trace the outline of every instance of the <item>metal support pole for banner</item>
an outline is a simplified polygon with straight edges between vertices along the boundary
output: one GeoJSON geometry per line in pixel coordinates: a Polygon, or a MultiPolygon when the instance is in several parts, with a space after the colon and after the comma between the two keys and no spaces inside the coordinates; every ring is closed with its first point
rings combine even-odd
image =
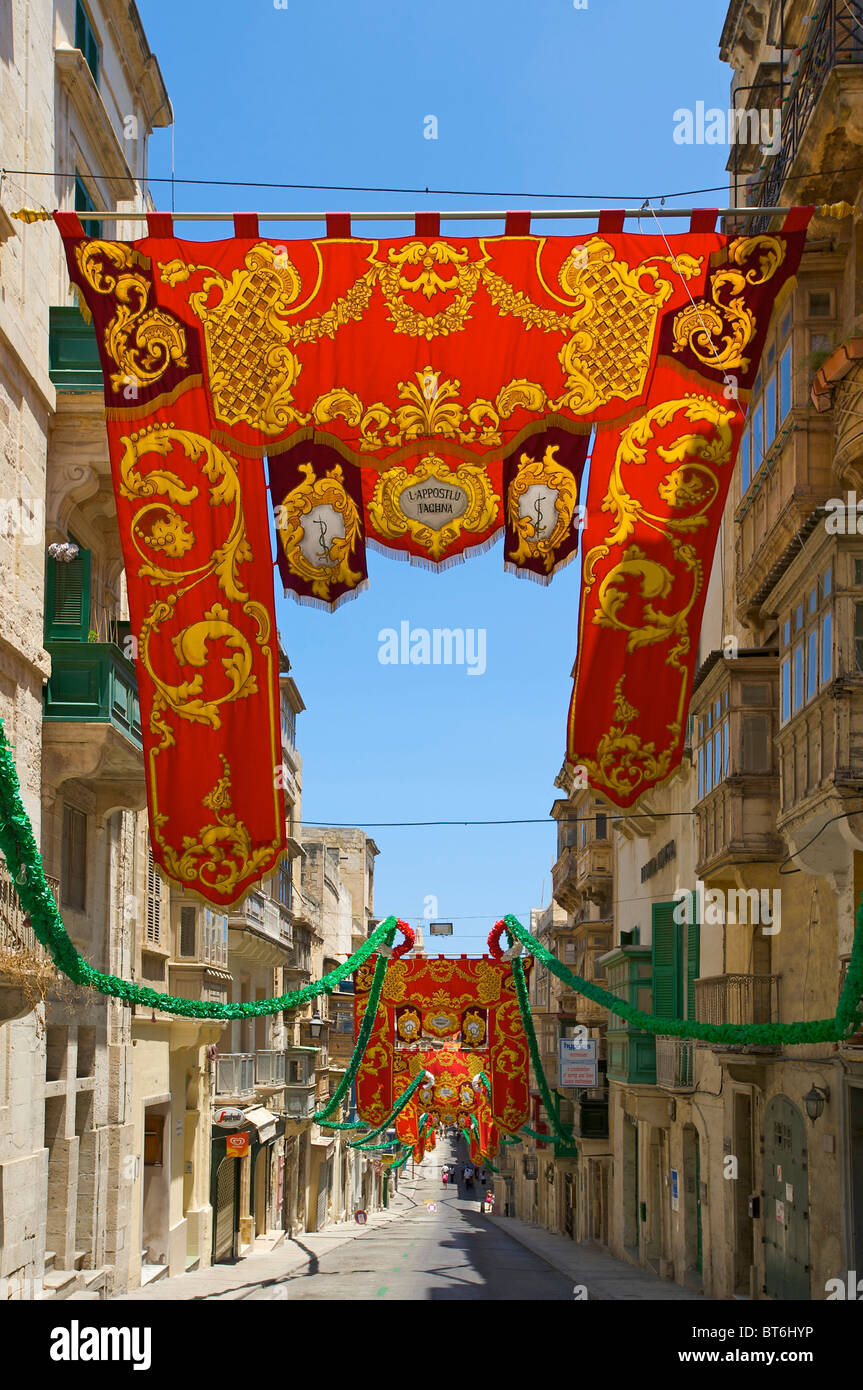
{"type": "MultiPolygon", "coordinates": [[[[530,210],[529,217],[534,220],[597,220],[603,209],[563,209],[530,210]]],[[[640,207],[632,209],[614,209],[616,213],[627,219],[642,219],[649,214],[664,218],[688,218],[701,209],[640,207]]],[[[498,209],[443,210],[435,214],[443,221],[488,220],[505,220],[508,212],[498,209]]],[[[353,222],[414,222],[416,211],[364,211],[344,213],[353,222]]],[[[325,222],[327,214],[323,212],[295,211],[258,212],[258,222],[325,222]]],[[[717,216],[747,218],[780,216],[792,211],[790,207],[768,207],[746,206],[717,209],[717,216]]],[[[87,209],[86,221],[112,222],[145,220],[146,213],[123,211],[97,211],[87,209]]],[[[232,221],[235,214],[222,211],[206,212],[188,212],[176,211],[171,214],[174,221],[232,221]]],[[[845,214],[822,207],[817,210],[822,215],[841,216],[845,214]]]]}

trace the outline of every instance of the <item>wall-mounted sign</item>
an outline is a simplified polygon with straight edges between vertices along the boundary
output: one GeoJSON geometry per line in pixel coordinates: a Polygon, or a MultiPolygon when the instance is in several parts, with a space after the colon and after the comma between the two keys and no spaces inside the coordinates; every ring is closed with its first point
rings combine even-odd
{"type": "Polygon", "coordinates": [[[594,1087],[598,1084],[597,1043],[595,1039],[559,1039],[559,1085],[566,1087],[594,1087]]]}
{"type": "Polygon", "coordinates": [[[241,1158],[249,1154],[250,1150],[250,1138],[249,1131],[226,1136],[226,1155],[241,1158]]]}
{"type": "Polygon", "coordinates": [[[667,863],[676,858],[676,842],[672,840],[662,847],[654,857],[641,867],[641,881],[646,882],[663,868],[667,863]]]}
{"type": "Polygon", "coordinates": [[[367,1224],[367,1212],[361,1209],[356,1211],[355,1216],[355,1221],[359,1224],[367,1224]]]}
{"type": "Polygon", "coordinates": [[[673,1211],[679,1211],[679,1171],[675,1169],[671,1169],[671,1206],[673,1211]]]}
{"type": "Polygon", "coordinates": [[[448,936],[453,934],[453,922],[436,922],[429,923],[429,932],[433,935],[444,935],[448,936]]]}
{"type": "Polygon", "coordinates": [[[228,1128],[238,1128],[246,1122],[246,1117],[244,1112],[240,1107],[231,1106],[214,1109],[213,1122],[220,1126],[228,1128]]]}

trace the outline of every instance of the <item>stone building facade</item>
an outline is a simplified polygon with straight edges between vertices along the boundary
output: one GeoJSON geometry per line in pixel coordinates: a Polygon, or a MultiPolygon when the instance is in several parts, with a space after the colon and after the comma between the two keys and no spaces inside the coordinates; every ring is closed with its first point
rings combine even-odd
{"type": "MultiPolygon", "coordinates": [[[[683,765],[665,784],[607,823],[611,886],[610,948],[596,960],[611,990],[650,1012],[714,1023],[750,1024],[831,1018],[836,1010],[863,890],[863,744],[863,551],[857,499],[863,497],[863,335],[859,272],[863,181],[863,5],[801,0],[731,0],[719,49],[733,72],[729,107],[783,112],[779,152],[737,143],[729,151],[730,202],[765,207],[848,203],[850,216],[814,218],[797,281],[775,307],[723,521],[707,598],[683,765]]],[[[819,1299],[863,1262],[863,1034],[837,1044],[713,1045],[642,1033],[612,1015],[606,1019],[609,1217],[605,1228],[578,1210],[571,1229],[606,1245],[614,1254],[715,1298],[819,1299]]],[[[554,896],[574,924],[579,914],[576,858],[560,824],[554,896]]],[[[562,778],[568,814],[577,816],[586,796],[562,778]]],[[[744,225],[747,234],[770,233],[767,216],[744,225]]],[[[513,1169],[530,1152],[511,1149],[513,1169]]]]}

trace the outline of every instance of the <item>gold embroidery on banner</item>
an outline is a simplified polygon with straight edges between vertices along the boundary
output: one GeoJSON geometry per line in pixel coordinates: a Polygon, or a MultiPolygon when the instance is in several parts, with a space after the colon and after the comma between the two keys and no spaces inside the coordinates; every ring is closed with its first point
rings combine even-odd
{"type": "Polygon", "coordinates": [[[266,607],[251,599],[239,579],[239,567],[253,558],[246,534],[240,484],[235,462],[207,438],[169,424],[154,424],[121,439],[123,450],[119,465],[121,495],[139,504],[131,523],[131,539],[142,560],[137,573],[154,588],[168,591],[150,606],[140,629],[138,655],[154,685],[149,731],[161,740],[150,747],[148,770],[153,831],[164,858],[166,873],[187,885],[199,879],[233,902],[240,884],[266,864],[273,864],[282,842],[277,790],[273,791],[274,839],[253,852],[247,829],[231,810],[231,767],[222,753],[223,775],[202,800],[214,819],[194,836],[183,836],[181,853],[163,837],[168,818],[159,808],[158,755],[176,745],[175,718],[220,729],[222,705],[260,693],[255,666],[259,656],[265,663],[270,734],[275,747],[276,718],[272,690],[274,636],[266,607]],[[200,494],[197,485],[187,486],[175,471],[158,467],[142,472],[141,461],[148,456],[166,457],[175,447],[198,466],[209,484],[209,506],[230,508],[231,518],[225,538],[202,563],[187,569],[167,568],[158,562],[161,556],[182,559],[196,542],[194,530],[178,509],[189,506],[200,494]],[[166,680],[154,669],[151,641],[174,616],[178,599],[201,582],[213,577],[226,602],[213,602],[198,620],[173,635],[170,641],[179,666],[193,669],[194,674],[176,684],[166,680]],[[233,621],[232,605],[255,625],[251,638],[233,621]],[[217,642],[229,652],[218,661],[211,660],[209,643],[217,642]],[[212,690],[208,683],[217,671],[222,674],[222,690],[212,690]]]}
{"type": "Polygon", "coordinates": [[[686,306],[676,314],[673,322],[674,354],[687,348],[704,364],[718,371],[736,368],[747,372],[751,359],[744,353],[758,331],[755,316],[745,303],[746,286],[762,284],[772,277],[785,259],[786,243],[779,238],[762,235],[737,239],[728,246],[728,259],[738,267],[760,249],[759,269],[752,268],[745,272],[735,269],[720,270],[713,274],[710,283],[711,305],[703,301],[686,306]],[[726,333],[719,343],[718,339],[724,329],[726,333]]]}
{"type": "Polygon", "coordinates": [[[98,294],[113,295],[116,306],[114,316],[104,332],[105,349],[119,369],[109,377],[112,390],[117,392],[130,385],[149,385],[159,379],[171,366],[188,367],[185,330],[180,322],[164,310],[147,307],[151,281],[141,271],[150,269],[150,261],[128,244],[96,240],[79,243],[75,250],[77,264],[84,279],[98,294]]]}
{"type": "Polygon", "coordinates": [[[454,471],[445,461],[431,454],[422,458],[411,473],[401,465],[379,475],[373,497],[368,506],[369,517],[378,532],[389,539],[397,539],[407,534],[435,560],[439,560],[447,548],[457,540],[462,532],[483,533],[493,525],[498,513],[498,500],[483,467],[462,462],[454,471]],[[436,479],[444,483],[451,483],[461,489],[467,498],[466,510],[439,529],[434,529],[425,523],[405,515],[400,504],[400,496],[407,488],[430,479],[436,479]]]}
{"type": "Polygon", "coordinates": [[[276,510],[277,525],[287,561],[293,573],[312,584],[314,594],[326,601],[330,599],[330,588],[335,584],[356,585],[362,577],[360,572],[351,570],[349,560],[361,532],[360,518],[356,506],[344,488],[344,475],[341,465],[337,464],[321,478],[316,478],[313,466],[307,463],[299,465],[299,472],[305,475],[305,480],[290,491],[276,510]],[[322,534],[318,565],[311,563],[300,547],[306,534],[302,518],[309,518],[309,524],[314,524],[313,510],[328,505],[343,518],[345,536],[336,536],[328,543],[322,534]]]}
{"type": "Polygon", "coordinates": [[[623,697],[623,676],[615,687],[614,721],[597,744],[596,759],[579,756],[597,786],[602,784],[626,799],[641,782],[663,779],[682,733],[688,671],[683,660],[691,651],[690,615],[704,582],[703,561],[686,535],[710,524],[708,514],[720,490],[714,470],[729,462],[732,453],[734,412],[707,396],[690,395],[655,406],[622,432],[602,509],[612,515],[612,525],[603,542],[591,548],[584,560],[585,603],[596,582],[595,566],[617,546],[623,546],[620,557],[598,585],[593,623],[627,632],[627,652],[660,642],[670,643],[664,663],[680,673],[678,705],[666,727],[670,735],[668,745],[662,752],[628,728],[639,714],[623,697]],[[685,516],[658,516],[628,490],[638,478],[638,472],[623,477],[622,465],[643,465],[656,428],[667,427],[681,411],[689,422],[710,421],[715,428],[712,436],[684,431],[667,446],[656,446],[656,454],[672,466],[657,485],[658,495],[674,510],[690,509],[685,516]],[[689,592],[685,604],[668,614],[655,602],[668,596],[675,580],[672,571],[635,544],[622,545],[639,524],[657,532],[669,542],[678,574],[689,575],[689,592]],[[624,621],[623,608],[632,597],[632,583],[637,583],[642,616],[639,622],[624,621]]]}
{"type": "Polygon", "coordinates": [[[433,242],[414,241],[400,249],[390,248],[388,254],[389,264],[379,267],[379,280],[396,333],[429,339],[464,330],[483,269],[482,261],[468,263],[467,249],[459,250],[439,240],[433,242]],[[425,315],[411,308],[399,292],[420,293],[430,301],[437,293],[457,290],[455,302],[433,315],[425,315]],[[412,279],[407,276],[407,267],[421,266],[420,272],[412,279]],[[437,268],[453,267],[454,273],[446,279],[437,268]]]}
{"type": "Polygon", "coordinates": [[[189,293],[189,305],[203,324],[211,397],[217,419],[232,426],[242,421],[268,434],[278,434],[290,425],[306,423],[310,417],[293,407],[293,389],[302,367],[290,347],[292,333],[284,317],[302,289],[299,275],[287,255],[262,242],[245,253],[244,268],[234,270],[229,280],[210,266],[188,264],[179,259],[159,263],[162,281],[173,287],[202,271],[209,271],[200,290],[189,293]]]}
{"type": "Polygon", "coordinates": [[[518,471],[508,491],[507,504],[509,524],[518,537],[518,546],[508,557],[520,566],[526,559],[541,559],[547,572],[552,569],[556,550],[569,531],[578,496],[578,485],[571,471],[556,462],[556,456],[559,446],[548,446],[542,461],[531,459],[525,452],[521,456],[518,471]],[[555,526],[545,538],[537,539],[537,526],[532,518],[521,514],[519,504],[521,499],[531,486],[544,485],[556,493],[554,505],[557,516],[555,526]]]}

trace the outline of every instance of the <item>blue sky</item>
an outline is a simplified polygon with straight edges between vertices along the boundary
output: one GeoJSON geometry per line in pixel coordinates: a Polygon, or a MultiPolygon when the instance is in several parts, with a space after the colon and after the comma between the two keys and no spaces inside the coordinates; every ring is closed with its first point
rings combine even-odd
{"type": "MultiPolygon", "coordinates": [[[[541,207],[540,192],[567,196],[556,205],[613,206],[723,184],[727,148],[678,144],[672,138],[676,108],[727,107],[729,72],[718,60],[718,44],[727,1],[593,0],[577,11],[571,0],[439,0],[433,7],[382,0],[290,0],[283,10],[268,0],[209,0],[206,5],[137,0],[173,102],[175,174],[186,178],[467,190],[481,197],[174,186],[176,210],[437,209],[462,206],[541,207]],[[437,117],[437,140],[423,137],[429,115],[437,117]]],[[[550,902],[555,825],[394,829],[373,822],[544,818],[557,794],[552,783],[562,763],[577,619],[578,579],[574,563],[545,588],[504,574],[500,541],[488,553],[439,574],[369,553],[370,588],[332,616],[276,596],[279,624],[307,709],[297,725],[304,765],[304,820],[315,823],[347,822],[368,827],[379,845],[376,912],[421,919],[428,896],[437,898],[437,915],[456,924],[447,950],[480,953],[495,917],[550,902]],[[465,667],[381,665],[378,634],[405,621],[413,627],[486,629],[487,670],[471,677],[465,667]]],[[[155,132],[149,148],[152,178],[171,175],[171,133],[155,132]]],[[[707,193],[668,201],[714,207],[726,197],[707,193]]],[[[459,234],[501,230],[499,224],[449,224],[459,234]]],[[[171,207],[170,185],[152,184],[157,207],[171,207]]],[[[271,224],[266,235],[287,238],[303,230],[271,224]]],[[[554,224],[557,234],[590,230],[584,222],[554,224]]],[[[193,235],[225,235],[214,223],[193,235]]],[[[383,236],[404,230],[372,224],[383,236]]]]}

